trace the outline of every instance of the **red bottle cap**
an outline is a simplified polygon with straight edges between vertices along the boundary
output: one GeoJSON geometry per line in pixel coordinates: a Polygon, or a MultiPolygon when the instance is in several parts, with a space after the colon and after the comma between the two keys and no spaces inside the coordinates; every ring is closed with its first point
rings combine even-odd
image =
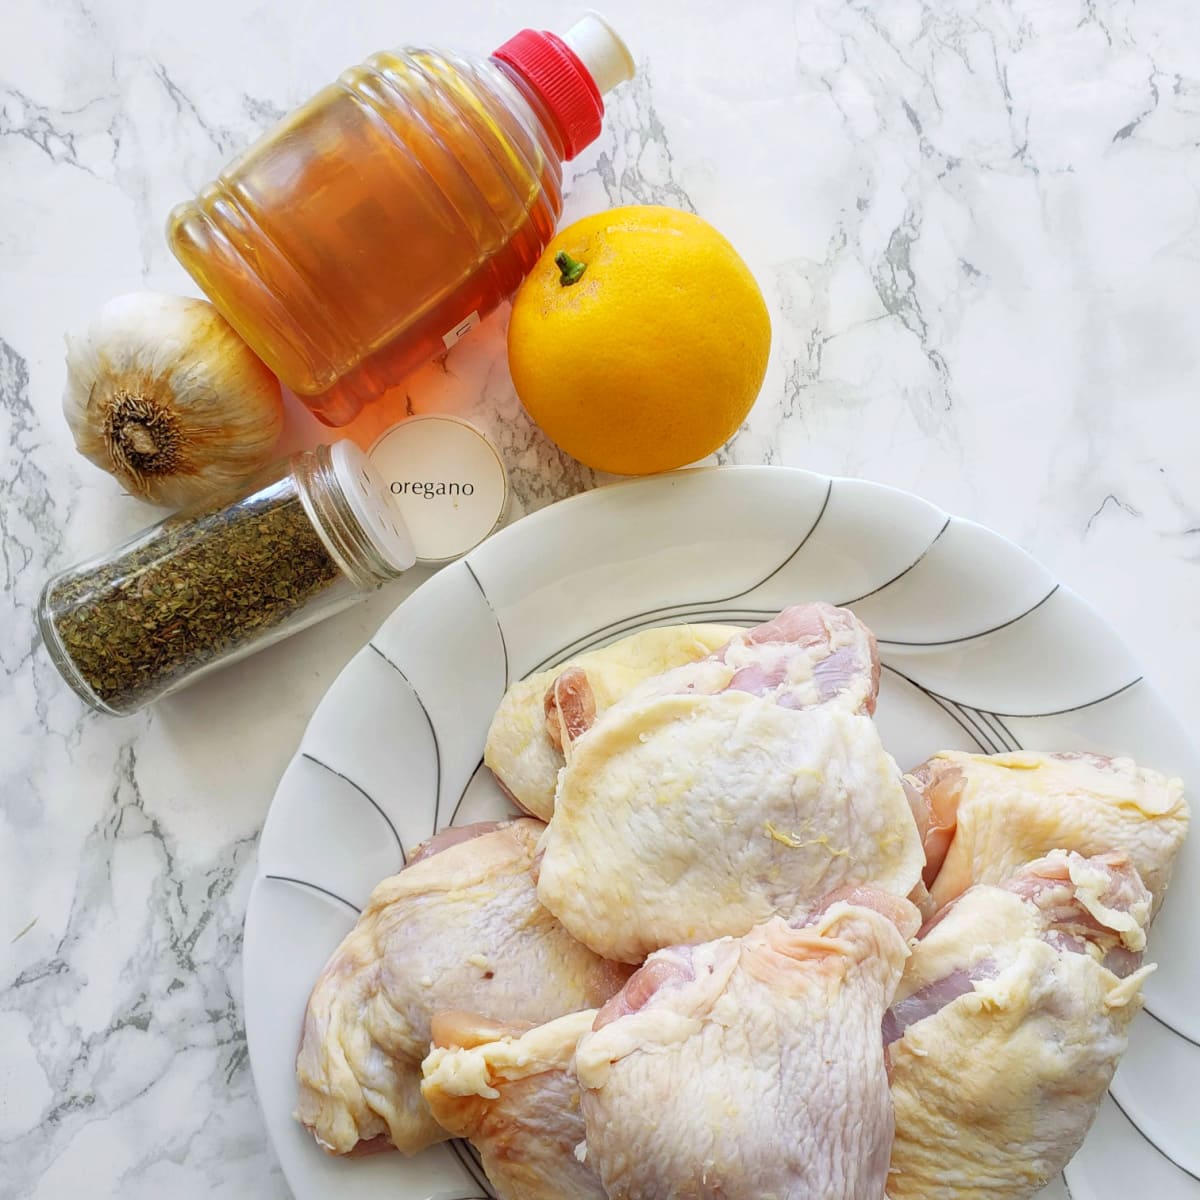
{"type": "Polygon", "coordinates": [[[553,33],[526,29],[513,36],[493,53],[493,57],[505,63],[522,76],[536,92],[548,110],[563,140],[566,160],[571,159],[599,136],[604,110],[600,90],[582,61],[563,40],[553,33]]]}

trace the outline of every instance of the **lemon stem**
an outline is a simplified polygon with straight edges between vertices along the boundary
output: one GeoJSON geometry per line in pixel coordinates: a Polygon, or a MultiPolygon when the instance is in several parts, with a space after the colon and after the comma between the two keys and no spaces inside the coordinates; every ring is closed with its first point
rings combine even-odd
{"type": "Polygon", "coordinates": [[[575,284],[582,277],[588,264],[574,258],[563,250],[557,254],[554,260],[555,264],[560,270],[560,285],[565,287],[575,284]]]}

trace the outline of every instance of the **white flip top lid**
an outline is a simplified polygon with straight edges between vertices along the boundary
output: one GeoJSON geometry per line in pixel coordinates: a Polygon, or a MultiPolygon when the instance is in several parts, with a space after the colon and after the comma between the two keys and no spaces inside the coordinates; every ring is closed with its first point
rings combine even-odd
{"type": "Polygon", "coordinates": [[[425,413],[407,419],[383,433],[370,449],[370,460],[383,479],[389,497],[410,533],[418,561],[429,564],[446,562],[464,555],[497,529],[508,507],[509,492],[507,473],[496,447],[478,428],[460,417],[425,413]]]}
{"type": "Polygon", "coordinates": [[[627,45],[611,26],[597,13],[589,11],[561,36],[563,40],[586,67],[600,93],[604,95],[617,85],[634,77],[636,67],[627,45]]]}

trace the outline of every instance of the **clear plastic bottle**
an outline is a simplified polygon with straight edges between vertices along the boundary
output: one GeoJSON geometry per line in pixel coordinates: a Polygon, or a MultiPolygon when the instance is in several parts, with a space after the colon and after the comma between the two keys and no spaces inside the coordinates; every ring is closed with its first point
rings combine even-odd
{"type": "Polygon", "coordinates": [[[600,134],[604,92],[633,74],[632,58],[617,34],[590,13],[564,36],[524,29],[487,59],[473,60],[425,49],[381,53],[347,72],[259,140],[191,201],[172,212],[167,234],[174,253],[219,310],[271,369],[326,423],[343,426],[405,374],[447,348],[517,288],[551,238],[562,207],[561,166],[600,134]]]}

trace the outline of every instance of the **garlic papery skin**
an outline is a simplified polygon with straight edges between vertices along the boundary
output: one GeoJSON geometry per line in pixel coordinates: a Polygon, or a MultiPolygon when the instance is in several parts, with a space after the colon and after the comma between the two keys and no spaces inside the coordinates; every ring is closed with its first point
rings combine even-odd
{"type": "Polygon", "coordinates": [[[151,293],[135,293],[109,300],[83,333],[67,336],[67,383],[62,406],[80,453],[116,477],[131,494],[162,506],[183,507],[240,483],[270,462],[284,422],[279,382],[210,303],[203,300],[151,293]]]}

